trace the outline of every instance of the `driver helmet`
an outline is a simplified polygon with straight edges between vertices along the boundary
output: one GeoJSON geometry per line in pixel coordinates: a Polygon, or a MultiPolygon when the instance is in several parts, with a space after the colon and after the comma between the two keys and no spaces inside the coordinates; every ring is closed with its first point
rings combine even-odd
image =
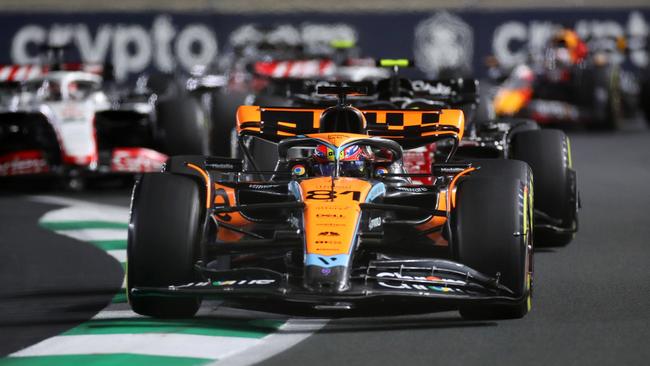
{"type": "MultiPolygon", "coordinates": [[[[367,156],[362,147],[355,144],[344,149],[339,153],[340,175],[345,176],[353,176],[358,177],[363,175],[365,171],[365,161],[367,156]]],[[[335,151],[326,145],[318,145],[315,150],[314,154],[315,166],[314,170],[317,174],[322,176],[331,175],[334,168],[335,156],[335,151]]]]}
{"type": "Polygon", "coordinates": [[[70,81],[67,86],[68,90],[68,94],[71,99],[81,99],[81,94],[77,82],[73,81],[70,81]]]}
{"type": "Polygon", "coordinates": [[[567,66],[577,64],[585,58],[587,53],[587,46],[580,38],[576,32],[570,29],[564,28],[556,33],[551,40],[549,48],[552,50],[551,54],[555,57],[560,64],[567,66]]]}

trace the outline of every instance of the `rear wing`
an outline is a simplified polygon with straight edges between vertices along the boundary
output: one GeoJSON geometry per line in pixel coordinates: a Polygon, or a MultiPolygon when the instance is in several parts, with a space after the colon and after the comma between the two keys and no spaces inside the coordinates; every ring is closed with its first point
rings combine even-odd
{"type": "Polygon", "coordinates": [[[410,80],[414,96],[419,97],[432,98],[447,102],[453,107],[459,107],[468,104],[477,104],[479,95],[478,88],[478,80],[469,78],[458,78],[454,79],[426,80],[410,80]]]}
{"type": "Polygon", "coordinates": [[[295,60],[286,60],[258,61],[253,66],[253,70],[256,75],[274,78],[285,79],[308,79],[328,77],[333,75],[336,69],[336,65],[333,60],[327,59],[305,59],[303,60],[297,59],[295,60]]]}
{"type": "Polygon", "coordinates": [[[47,72],[47,67],[42,66],[38,65],[0,65],[0,82],[19,82],[24,81],[41,76],[47,72]]]}
{"type": "MultiPolygon", "coordinates": [[[[30,65],[0,65],[0,82],[21,82],[40,77],[53,70],[49,66],[37,65],[30,65]]],[[[97,64],[66,63],[62,65],[61,70],[66,71],[82,71],[102,75],[104,69],[103,65],[97,64]]]]}
{"type": "MultiPolygon", "coordinates": [[[[394,140],[404,148],[409,149],[421,146],[446,138],[451,138],[458,142],[462,139],[464,128],[464,116],[462,111],[453,109],[429,110],[361,110],[367,122],[367,131],[368,135],[394,140]]],[[[321,114],[325,109],[247,106],[240,106],[237,111],[237,131],[240,136],[253,136],[276,143],[287,137],[306,135],[319,132],[321,114]]]]}

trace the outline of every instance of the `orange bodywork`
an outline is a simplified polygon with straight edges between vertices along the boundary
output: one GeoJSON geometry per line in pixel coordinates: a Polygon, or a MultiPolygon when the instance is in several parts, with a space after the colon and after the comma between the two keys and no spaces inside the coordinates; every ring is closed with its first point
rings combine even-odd
{"type": "MultiPolygon", "coordinates": [[[[256,106],[240,106],[236,112],[238,133],[247,132],[269,135],[264,130],[268,127],[273,125],[271,135],[276,136],[295,136],[299,134],[309,134],[318,132],[320,125],[320,118],[325,109],[292,108],[271,108],[256,106]],[[273,120],[264,120],[263,113],[273,114],[273,120]]],[[[453,127],[458,131],[427,131],[423,130],[419,133],[419,137],[457,135],[458,139],[462,139],[464,128],[464,115],[462,110],[450,109],[441,110],[361,110],[369,124],[369,128],[380,126],[389,132],[404,131],[408,128],[417,127],[425,128],[437,125],[453,127]],[[401,121],[397,123],[389,122],[390,118],[396,118],[401,121]]],[[[399,134],[392,134],[387,136],[375,135],[376,136],[399,140],[407,137],[399,134]]]]}
{"type": "MultiPolygon", "coordinates": [[[[214,196],[213,205],[217,207],[222,206],[228,207],[238,205],[236,197],[235,190],[236,189],[215,183],[213,184],[214,196]]],[[[240,212],[234,212],[215,214],[216,220],[220,222],[238,227],[244,227],[251,224],[251,222],[241,215],[240,212]]],[[[241,239],[244,235],[241,233],[230,230],[225,227],[221,226],[218,231],[217,236],[217,240],[228,241],[236,241],[241,239]]]]}
{"type": "MultiPolygon", "coordinates": [[[[361,211],[359,204],[365,201],[372,187],[371,183],[363,179],[343,177],[317,177],[299,181],[301,198],[305,204],[303,220],[307,254],[330,256],[350,253],[357,232],[361,211]]],[[[281,138],[301,135],[323,140],[336,147],[361,139],[372,137],[367,135],[335,132],[319,133],[320,117],[324,109],[290,108],[269,108],[257,106],[240,106],[237,111],[237,133],[247,132],[269,137],[281,138]],[[267,112],[273,113],[269,118],[266,122],[262,115],[267,112]]],[[[391,133],[384,136],[374,134],[374,136],[397,140],[414,136],[413,129],[420,127],[415,137],[455,135],[460,141],[464,130],[464,116],[461,110],[444,109],[436,111],[412,110],[361,110],[370,123],[369,129],[378,126],[391,133]],[[431,130],[433,125],[451,126],[454,130],[431,130]],[[395,123],[395,115],[399,117],[400,123],[395,123]],[[406,131],[403,135],[394,131],[406,131]]],[[[236,205],[235,189],[214,183],[212,203],[216,206],[236,205]]],[[[470,170],[461,173],[453,179],[448,189],[440,192],[436,206],[437,210],[446,211],[453,207],[455,199],[455,182],[460,177],[470,170]]],[[[217,220],[235,226],[246,226],[252,223],[237,212],[217,215],[217,220]]],[[[443,216],[432,216],[430,220],[417,226],[418,230],[424,231],[444,225],[447,219],[443,216]]],[[[220,240],[239,240],[243,234],[221,228],[218,235],[220,240]]],[[[440,245],[447,245],[438,231],[426,235],[440,245]]]]}
{"type": "Polygon", "coordinates": [[[359,203],[364,202],[372,186],[369,182],[354,178],[345,178],[317,177],[319,178],[306,179],[300,182],[301,196],[305,204],[304,213],[304,228],[307,254],[331,255],[348,254],[354,241],[361,212],[359,203]]]}
{"type": "MultiPolygon", "coordinates": [[[[424,223],[416,226],[416,230],[425,231],[431,229],[440,227],[445,224],[447,220],[446,217],[440,216],[432,216],[431,219],[424,223]]],[[[437,210],[446,211],[448,206],[447,203],[447,195],[448,191],[441,191],[438,196],[438,201],[436,207],[437,210]]],[[[447,246],[448,242],[443,238],[440,231],[436,231],[431,233],[427,235],[428,238],[436,243],[436,245],[447,246]]],[[[455,196],[455,190],[451,193],[455,196]]]]}

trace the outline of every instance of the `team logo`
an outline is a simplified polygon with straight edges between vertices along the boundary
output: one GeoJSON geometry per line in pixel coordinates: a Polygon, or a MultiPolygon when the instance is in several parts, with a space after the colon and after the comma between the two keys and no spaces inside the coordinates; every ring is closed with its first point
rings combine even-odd
{"type": "Polygon", "coordinates": [[[324,231],[326,232],[321,232],[317,235],[320,236],[339,236],[341,235],[337,232],[329,231],[324,231]]]}
{"type": "Polygon", "coordinates": [[[471,70],[471,64],[473,57],[473,32],[471,27],[460,18],[447,12],[440,12],[416,25],[414,50],[416,66],[430,77],[439,77],[441,72],[448,71],[458,71],[468,74],[471,70]]]}
{"type": "Polygon", "coordinates": [[[292,174],[297,176],[301,176],[305,174],[306,172],[306,170],[304,166],[299,164],[292,167],[292,174]]]}
{"type": "Polygon", "coordinates": [[[384,167],[379,167],[375,169],[375,174],[376,176],[380,176],[384,175],[388,173],[388,169],[387,169],[384,167]]]}

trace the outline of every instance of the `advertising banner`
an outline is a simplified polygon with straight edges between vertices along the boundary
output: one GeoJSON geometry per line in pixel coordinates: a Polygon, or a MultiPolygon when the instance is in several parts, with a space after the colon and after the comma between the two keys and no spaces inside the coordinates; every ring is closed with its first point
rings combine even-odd
{"type": "Polygon", "coordinates": [[[413,13],[283,14],[148,13],[0,13],[0,29],[4,36],[0,38],[0,64],[39,64],[40,46],[45,43],[70,45],[68,57],[84,63],[111,63],[118,80],[127,80],[144,71],[191,70],[193,66],[212,62],[228,54],[231,44],[247,37],[250,24],[280,26],[277,37],[294,38],[308,45],[318,45],[341,39],[355,41],[365,55],[375,57],[405,57],[415,59],[418,71],[433,78],[446,68],[483,77],[486,73],[485,58],[491,55],[504,67],[511,67],[525,60],[532,53],[541,53],[548,39],[561,27],[572,27],[590,46],[625,39],[626,52],[614,55],[615,61],[631,71],[648,67],[648,37],[650,29],[650,8],[638,9],[608,9],[516,10],[413,13]]]}

